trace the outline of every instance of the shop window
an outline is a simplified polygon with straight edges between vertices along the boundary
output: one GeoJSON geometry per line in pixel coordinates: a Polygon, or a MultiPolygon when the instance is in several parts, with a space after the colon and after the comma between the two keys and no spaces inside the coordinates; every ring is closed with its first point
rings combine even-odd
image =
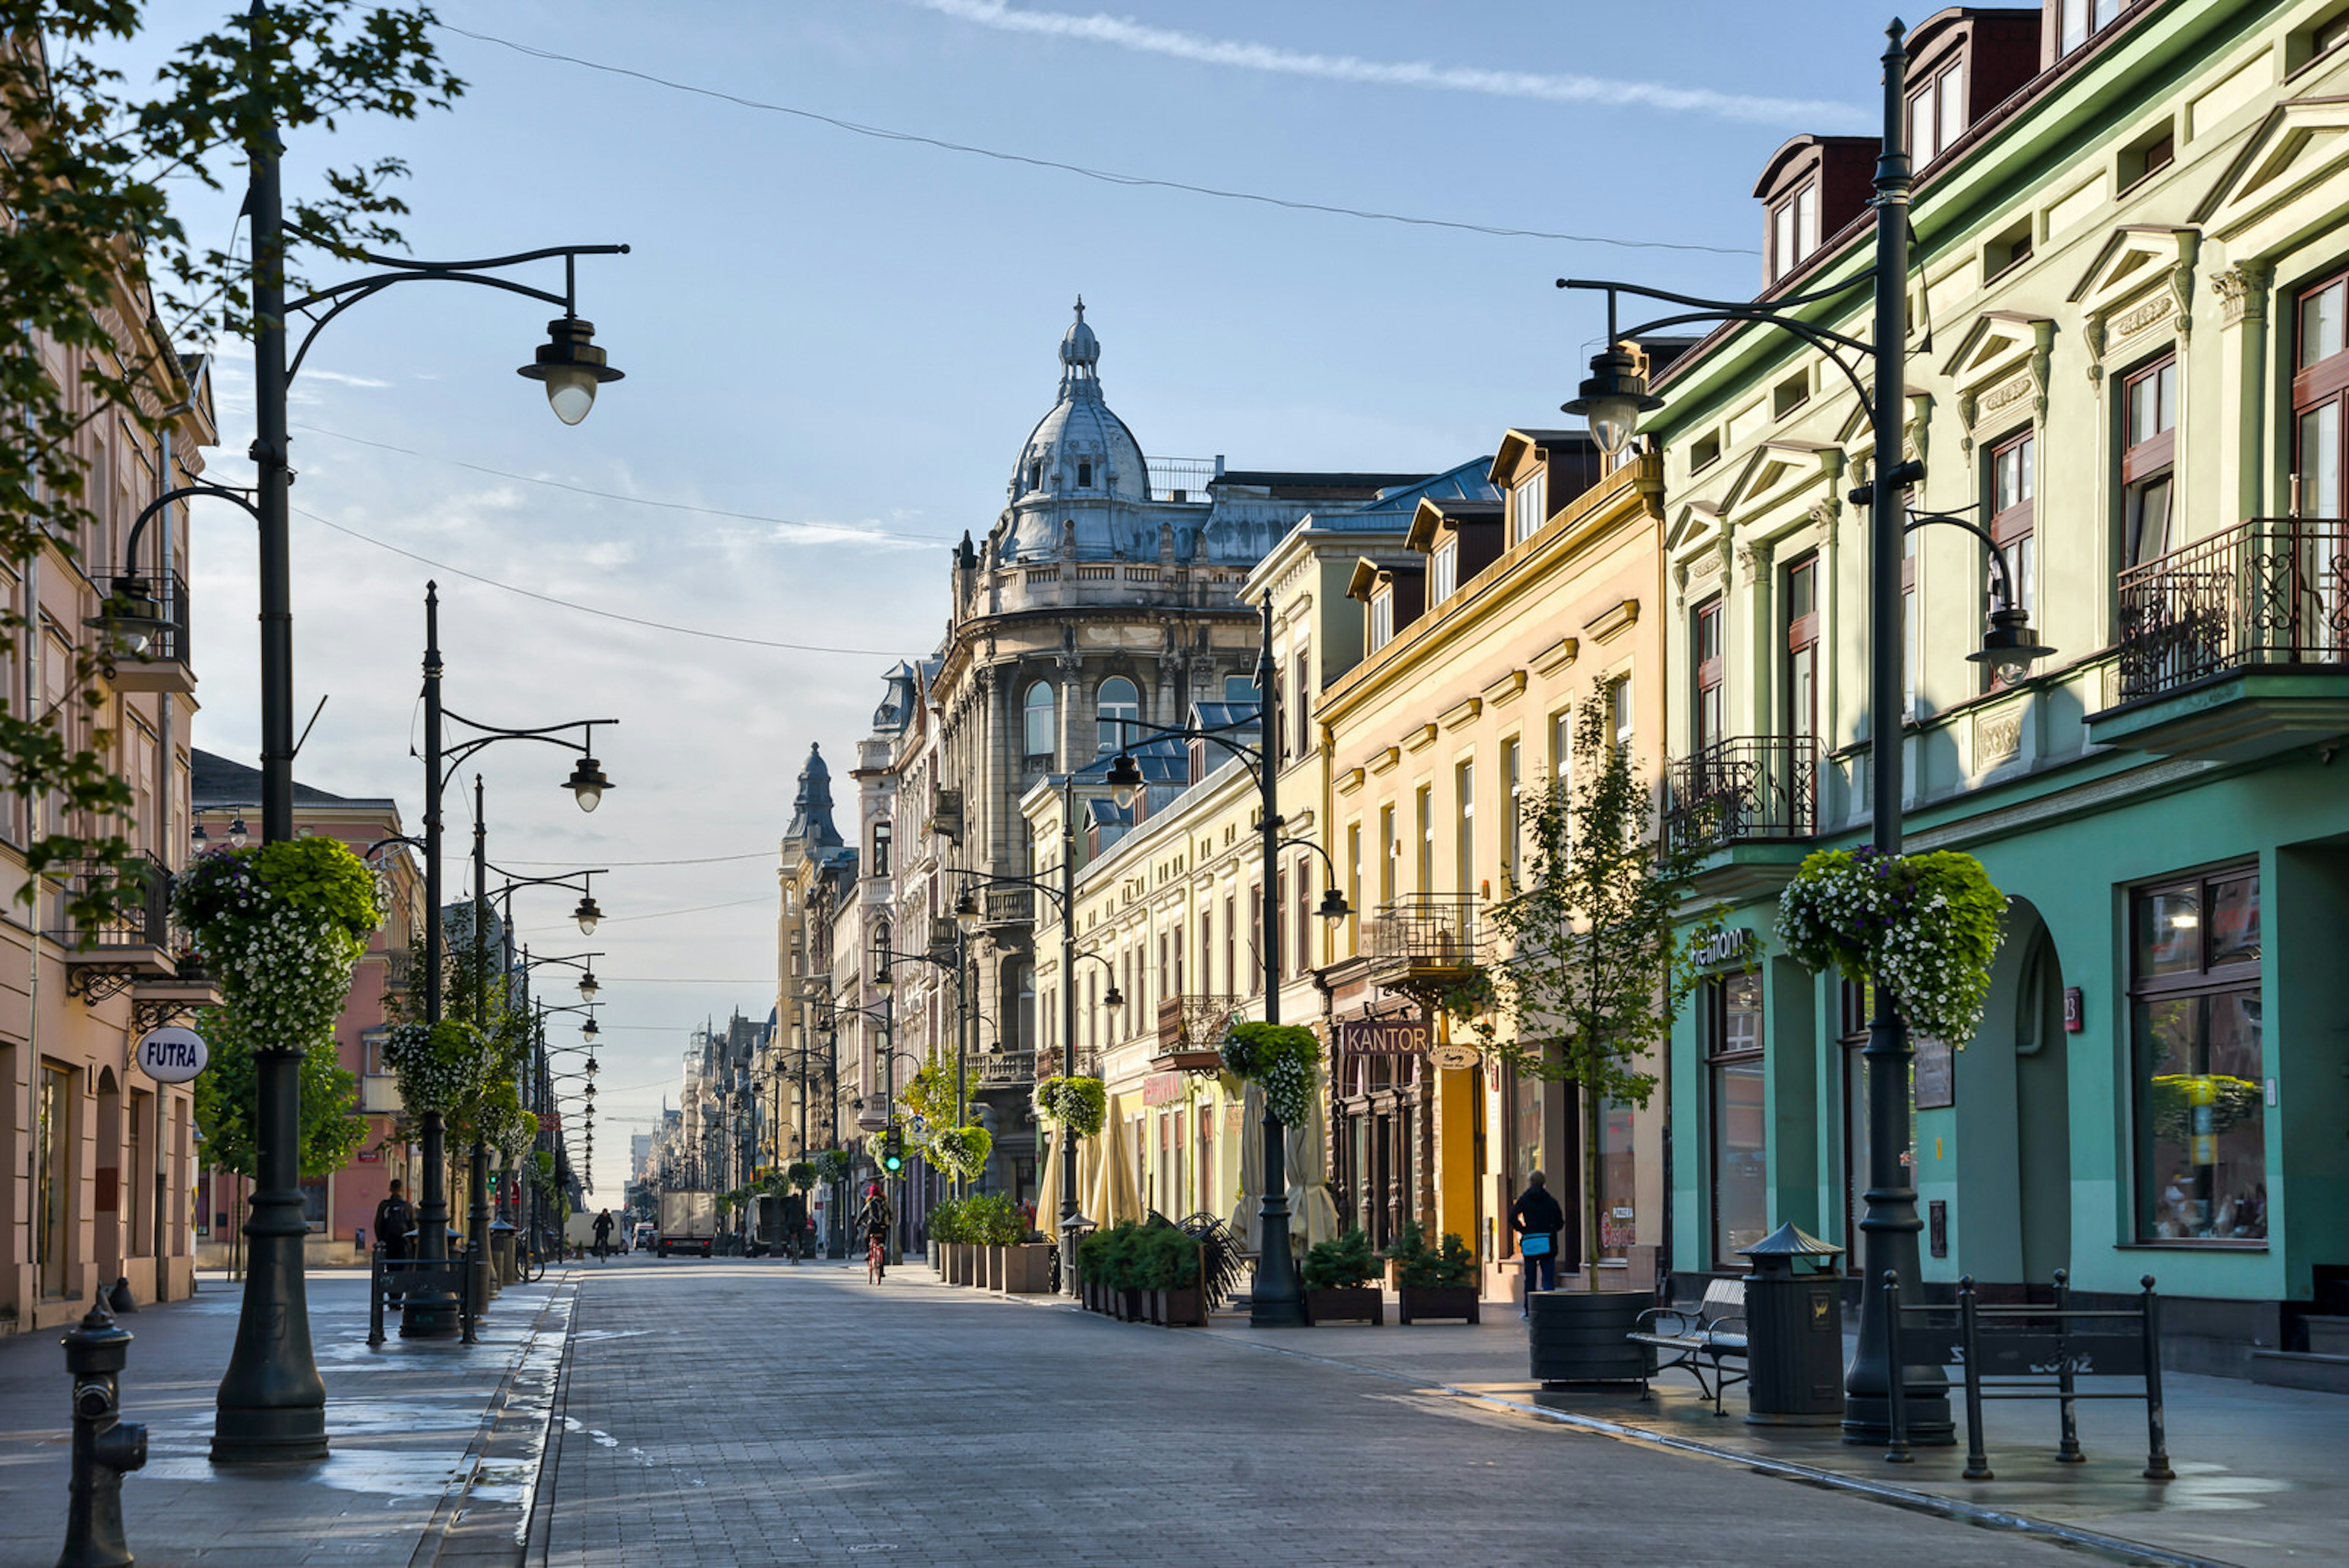
{"type": "Polygon", "coordinates": [[[2219,1242],[2264,1241],[2267,1236],[2261,888],[2256,868],[2243,867],[2139,889],[2131,899],[2131,1018],[2136,1075],[2135,1108],[2139,1239],[2147,1241],[2219,1242]]]}
{"type": "Polygon", "coordinates": [[[1757,974],[1729,974],[1706,982],[1704,989],[1709,1111],[1713,1267],[1743,1271],[1747,1265],[1737,1252],[1767,1234],[1768,1207],[1763,987],[1757,974]]]}
{"type": "Polygon", "coordinates": [[[2133,566],[2160,558],[2168,553],[2172,524],[2177,411],[2177,364],[2173,355],[2129,375],[2123,382],[2124,450],[2122,462],[2125,565],[2133,566]]]}

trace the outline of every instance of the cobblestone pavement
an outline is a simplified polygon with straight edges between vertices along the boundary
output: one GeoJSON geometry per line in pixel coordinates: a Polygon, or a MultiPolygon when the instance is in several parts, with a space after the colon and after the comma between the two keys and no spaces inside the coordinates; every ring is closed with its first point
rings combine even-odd
{"type": "Polygon", "coordinates": [[[1809,1563],[1854,1556],[1943,1565],[2084,1563],[2075,1551],[1520,1417],[1340,1365],[936,1286],[915,1266],[870,1287],[860,1267],[635,1258],[575,1272],[581,1281],[542,1504],[552,1506],[531,1561],[567,1568],[671,1568],[877,1561],[899,1564],[1218,1563],[1710,1564],[1809,1563]]]}
{"type": "MultiPolygon", "coordinates": [[[[569,1293],[554,1283],[506,1289],[484,1316],[479,1346],[392,1338],[379,1349],[367,1346],[366,1276],[355,1272],[314,1272],[306,1282],[315,1353],[326,1392],[330,1456],[320,1464],[217,1469],[207,1459],[217,1391],[237,1326],[242,1286],[207,1273],[192,1301],[150,1307],[119,1320],[134,1335],[123,1377],[124,1419],[149,1425],[150,1462],[124,1479],[123,1507],[127,1541],[142,1568],[214,1563],[254,1568],[332,1563],[347,1568],[406,1568],[419,1554],[444,1564],[514,1562],[525,1524],[561,1348],[569,1293]]],[[[51,1568],[63,1544],[70,1447],[67,1380],[57,1329],[0,1341],[0,1568],[51,1568]]]]}

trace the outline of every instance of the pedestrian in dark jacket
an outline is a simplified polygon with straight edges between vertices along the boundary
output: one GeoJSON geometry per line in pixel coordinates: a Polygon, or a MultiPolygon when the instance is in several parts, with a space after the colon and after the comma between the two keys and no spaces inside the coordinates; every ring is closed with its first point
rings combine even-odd
{"type": "Polygon", "coordinates": [[[1509,1217],[1511,1231],[1517,1238],[1523,1267],[1526,1302],[1520,1315],[1529,1315],[1529,1297],[1534,1290],[1555,1290],[1557,1241],[1566,1220],[1560,1203],[1547,1190],[1546,1174],[1537,1169],[1529,1175],[1526,1190],[1514,1203],[1509,1217]]]}
{"type": "MultiPolygon", "coordinates": [[[[378,1205],[374,1217],[375,1231],[386,1260],[405,1260],[410,1255],[411,1233],[415,1229],[415,1211],[403,1194],[401,1182],[396,1179],[389,1182],[388,1195],[378,1205]]],[[[398,1307],[404,1298],[402,1292],[387,1289],[387,1304],[398,1307]]]]}

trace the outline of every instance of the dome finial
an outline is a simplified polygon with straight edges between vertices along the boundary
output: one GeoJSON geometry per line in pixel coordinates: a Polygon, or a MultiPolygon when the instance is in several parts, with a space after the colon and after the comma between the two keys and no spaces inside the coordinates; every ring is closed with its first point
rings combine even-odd
{"type": "Polygon", "coordinates": [[[1065,397],[1083,387],[1094,387],[1095,368],[1100,355],[1100,346],[1093,329],[1084,321],[1084,306],[1080,294],[1074,306],[1075,318],[1065,333],[1058,352],[1064,368],[1061,394],[1065,397]]]}

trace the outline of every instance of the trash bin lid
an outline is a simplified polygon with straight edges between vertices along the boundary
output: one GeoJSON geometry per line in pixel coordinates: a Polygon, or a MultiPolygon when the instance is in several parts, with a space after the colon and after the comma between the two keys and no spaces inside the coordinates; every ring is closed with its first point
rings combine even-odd
{"type": "Polygon", "coordinates": [[[1789,1220],[1752,1246],[1736,1250],[1739,1254],[1752,1258],[1833,1258],[1842,1256],[1843,1249],[1809,1234],[1789,1220]]]}

